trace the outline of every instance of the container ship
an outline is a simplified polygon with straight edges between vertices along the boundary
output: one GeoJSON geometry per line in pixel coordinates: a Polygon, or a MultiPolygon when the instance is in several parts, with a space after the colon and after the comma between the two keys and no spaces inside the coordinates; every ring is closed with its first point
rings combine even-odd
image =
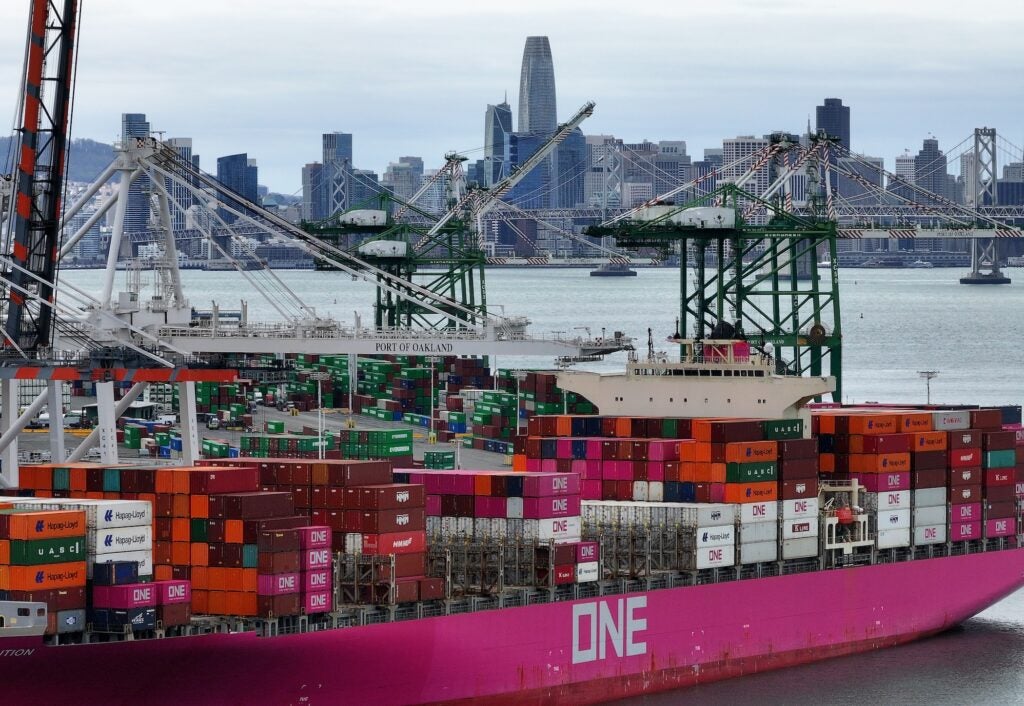
{"type": "Polygon", "coordinates": [[[558,384],[593,400],[601,414],[536,415],[515,442],[511,469],[498,471],[419,467],[397,441],[353,429],[342,443],[367,451],[363,459],[276,458],[266,455],[212,460],[193,467],[70,463],[21,467],[21,490],[0,500],[0,671],[5,699],[17,704],[48,704],[72,698],[81,703],[230,704],[596,703],[900,644],[951,628],[1024,586],[1020,523],[1024,465],[1019,408],[810,405],[831,387],[832,379],[780,376],[742,341],[681,342],[681,361],[632,361],[622,375],[566,373],[558,384]]]}

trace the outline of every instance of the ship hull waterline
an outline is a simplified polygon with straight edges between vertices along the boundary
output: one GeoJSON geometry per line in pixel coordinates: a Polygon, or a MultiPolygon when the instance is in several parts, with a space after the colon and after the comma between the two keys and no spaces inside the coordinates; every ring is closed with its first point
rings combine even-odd
{"type": "Polygon", "coordinates": [[[0,639],[0,680],[5,698],[19,704],[49,704],[71,698],[78,703],[355,704],[459,703],[484,698],[490,703],[591,703],[671,689],[900,644],[952,628],[1024,586],[1024,548],[661,590],[268,638],[242,633],[47,648],[31,638],[0,639]]]}

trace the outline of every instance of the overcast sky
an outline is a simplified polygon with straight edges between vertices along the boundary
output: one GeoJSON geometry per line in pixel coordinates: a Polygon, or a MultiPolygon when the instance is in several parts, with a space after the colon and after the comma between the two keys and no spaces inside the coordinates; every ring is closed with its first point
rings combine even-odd
{"type": "MultiPolygon", "coordinates": [[[[320,159],[320,133],[337,130],[354,133],[355,166],[379,171],[402,155],[422,156],[428,168],[440,166],[445,151],[458,149],[474,160],[482,156],[484,108],[508,95],[516,115],[521,55],[527,35],[549,35],[554,58],[559,120],[566,120],[584,101],[595,100],[598,108],[582,127],[586,134],[613,134],[628,141],[683,139],[695,158],[727,137],[781,130],[802,131],[824,97],[841,97],[851,108],[852,147],[857,151],[884,158],[891,171],[894,157],[932,133],[948,151],[981,126],[993,126],[1014,145],[1024,144],[1024,62],[1019,45],[1024,32],[1024,3],[999,0],[976,5],[948,1],[868,0],[838,3],[827,0],[728,0],[645,3],[597,0],[517,0],[501,3],[450,0],[353,2],[349,0],[84,0],[73,135],[109,142],[118,138],[121,112],[143,112],[166,137],[191,136],[205,171],[216,171],[215,157],[244,151],[258,160],[260,183],[287,194],[300,190],[302,164],[320,159]]],[[[1,0],[0,13],[0,104],[13,123],[29,0],[1,0]]]]}

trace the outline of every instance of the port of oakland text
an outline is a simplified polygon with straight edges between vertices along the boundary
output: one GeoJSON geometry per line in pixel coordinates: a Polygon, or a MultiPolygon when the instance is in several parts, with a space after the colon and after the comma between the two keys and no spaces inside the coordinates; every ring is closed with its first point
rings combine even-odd
{"type": "Polygon", "coordinates": [[[606,659],[609,652],[607,648],[609,644],[617,657],[642,655],[647,653],[647,643],[637,640],[638,634],[647,630],[647,620],[637,615],[637,611],[646,608],[647,596],[635,597],[586,602],[573,605],[572,644],[572,663],[577,664],[606,659]]]}
{"type": "Polygon", "coordinates": [[[377,342],[375,345],[375,352],[380,353],[409,353],[454,354],[455,345],[450,343],[437,343],[411,342],[405,341],[403,342],[377,342]]]}

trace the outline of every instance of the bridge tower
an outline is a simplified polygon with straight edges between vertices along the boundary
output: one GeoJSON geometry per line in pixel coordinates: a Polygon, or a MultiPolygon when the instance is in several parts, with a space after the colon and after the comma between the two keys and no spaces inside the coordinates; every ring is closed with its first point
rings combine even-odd
{"type": "MultiPolygon", "coordinates": [[[[984,127],[974,129],[974,157],[973,162],[975,173],[972,180],[968,180],[969,186],[973,180],[975,208],[997,205],[997,174],[996,129],[984,127]]],[[[974,237],[971,242],[971,273],[960,279],[960,284],[1008,284],[1012,281],[1001,273],[999,265],[998,240],[994,238],[984,238],[974,237]]]]}

